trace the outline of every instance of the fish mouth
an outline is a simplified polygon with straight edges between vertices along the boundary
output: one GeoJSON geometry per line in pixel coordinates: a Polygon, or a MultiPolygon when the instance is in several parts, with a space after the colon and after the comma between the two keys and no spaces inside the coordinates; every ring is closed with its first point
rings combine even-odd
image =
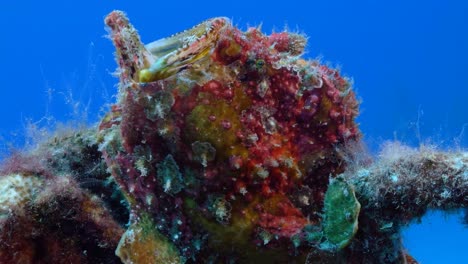
{"type": "Polygon", "coordinates": [[[213,47],[216,43],[221,32],[227,27],[231,25],[230,20],[225,17],[216,17],[205,21],[187,30],[178,33],[166,38],[160,39],[145,45],[145,49],[152,55],[154,62],[148,68],[142,69],[139,73],[139,82],[146,83],[164,79],[173,75],[204,57],[208,55],[213,47]]]}

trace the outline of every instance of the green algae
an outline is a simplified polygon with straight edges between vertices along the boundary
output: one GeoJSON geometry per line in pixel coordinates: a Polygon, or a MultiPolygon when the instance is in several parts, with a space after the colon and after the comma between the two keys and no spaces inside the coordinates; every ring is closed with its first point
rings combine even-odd
{"type": "Polygon", "coordinates": [[[119,256],[123,263],[127,264],[134,263],[160,263],[175,264],[184,263],[184,261],[181,257],[176,247],[164,236],[156,229],[156,226],[149,216],[144,213],[138,220],[129,227],[122,237],[116,251],[116,255],[119,256]]]}
{"type": "Polygon", "coordinates": [[[320,245],[323,249],[330,250],[338,250],[342,249],[348,245],[358,229],[358,218],[361,206],[355,195],[354,187],[340,178],[331,178],[324,200],[324,210],[323,233],[326,241],[320,245]]]}

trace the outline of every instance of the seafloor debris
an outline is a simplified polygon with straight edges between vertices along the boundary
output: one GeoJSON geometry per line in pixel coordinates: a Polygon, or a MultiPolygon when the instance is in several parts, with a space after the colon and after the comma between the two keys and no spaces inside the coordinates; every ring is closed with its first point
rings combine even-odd
{"type": "Polygon", "coordinates": [[[0,176],[0,207],[0,263],[119,263],[278,263],[416,263],[402,248],[399,232],[402,226],[431,208],[451,209],[466,207],[468,200],[468,154],[405,149],[394,143],[390,154],[374,162],[360,148],[360,133],[354,119],[358,113],[358,103],[349,81],[334,70],[315,61],[301,59],[306,42],[305,36],[286,32],[264,35],[255,27],[243,32],[236,28],[225,18],[210,19],[189,30],[145,46],[123,13],[115,10],[104,20],[111,30],[111,38],[115,46],[119,80],[118,99],[95,131],[91,129],[67,136],[60,136],[42,144],[32,153],[13,155],[3,166],[4,176],[0,176]]]}

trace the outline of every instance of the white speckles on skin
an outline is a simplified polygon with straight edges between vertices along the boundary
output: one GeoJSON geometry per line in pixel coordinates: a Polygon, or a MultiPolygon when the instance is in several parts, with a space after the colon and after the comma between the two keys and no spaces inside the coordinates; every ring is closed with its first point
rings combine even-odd
{"type": "Polygon", "coordinates": [[[224,223],[227,222],[230,217],[231,205],[224,199],[220,198],[215,201],[213,205],[214,209],[214,214],[218,222],[224,223]]]}
{"type": "Polygon", "coordinates": [[[135,190],[135,186],[132,184],[130,184],[128,188],[130,193],[133,193],[135,190]]]}
{"type": "Polygon", "coordinates": [[[262,238],[264,246],[265,245],[266,245],[273,239],[273,235],[270,233],[266,231],[262,231],[260,234],[261,239],[262,238]]]}
{"type": "MultiPolygon", "coordinates": [[[[280,164],[279,164],[277,160],[273,158],[270,158],[266,160],[266,162],[267,166],[272,167],[274,168],[279,167],[280,164]]],[[[292,164],[292,159],[291,162],[292,164]]]]}
{"type": "Polygon", "coordinates": [[[307,206],[311,205],[310,204],[310,201],[309,197],[305,195],[301,195],[299,198],[299,202],[304,205],[307,206]]]}
{"type": "Polygon", "coordinates": [[[140,173],[140,175],[144,177],[148,175],[148,171],[147,164],[146,160],[144,158],[140,158],[135,162],[135,166],[140,173]]]}
{"type": "Polygon", "coordinates": [[[257,134],[253,133],[248,135],[247,134],[247,138],[248,142],[252,144],[258,141],[259,138],[258,138],[257,134]]]}
{"type": "Polygon", "coordinates": [[[169,180],[166,180],[163,187],[164,191],[165,192],[167,193],[171,188],[171,180],[167,179],[169,180]]]}
{"type": "Polygon", "coordinates": [[[294,159],[293,161],[292,157],[283,157],[282,161],[284,165],[288,168],[293,168],[293,167],[295,164],[294,159]]]}
{"type": "Polygon", "coordinates": [[[257,94],[261,97],[263,98],[267,92],[269,88],[269,85],[267,79],[263,79],[259,84],[257,87],[257,94]]]}
{"type": "Polygon", "coordinates": [[[274,109],[270,109],[266,107],[259,107],[259,108],[255,110],[260,114],[261,118],[261,122],[266,133],[271,134],[275,133],[277,130],[278,123],[273,116],[275,114],[276,110],[274,109]]]}
{"type": "Polygon", "coordinates": [[[147,195],[146,197],[146,201],[147,205],[151,205],[154,198],[154,196],[152,195],[147,195]]]}
{"type": "Polygon", "coordinates": [[[271,134],[275,133],[277,130],[277,122],[274,117],[270,116],[264,123],[264,128],[266,132],[266,133],[271,134]]]}
{"type": "Polygon", "coordinates": [[[260,178],[265,179],[269,176],[269,171],[260,166],[257,172],[257,174],[260,178]]]}
{"type": "Polygon", "coordinates": [[[163,109],[165,108],[159,103],[158,102],[155,106],[155,115],[159,117],[160,119],[164,119],[165,117],[165,111],[163,109]]]}
{"type": "Polygon", "coordinates": [[[247,194],[248,191],[247,190],[245,187],[241,187],[243,188],[240,188],[239,192],[243,195],[247,194]]]}

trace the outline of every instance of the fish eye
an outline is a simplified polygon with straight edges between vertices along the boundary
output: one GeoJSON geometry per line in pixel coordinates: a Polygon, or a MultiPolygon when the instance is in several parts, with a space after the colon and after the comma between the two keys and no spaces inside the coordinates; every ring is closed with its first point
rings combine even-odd
{"type": "Polygon", "coordinates": [[[260,59],[256,61],[256,65],[257,69],[262,69],[264,67],[265,63],[266,62],[262,59],[260,59]]]}

